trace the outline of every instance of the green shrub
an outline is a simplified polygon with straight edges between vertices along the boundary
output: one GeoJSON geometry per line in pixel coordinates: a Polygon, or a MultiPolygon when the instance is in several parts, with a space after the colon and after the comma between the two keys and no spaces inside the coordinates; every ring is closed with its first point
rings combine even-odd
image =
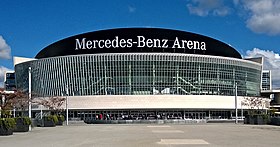
{"type": "Polygon", "coordinates": [[[58,115],[57,117],[59,121],[63,121],[61,122],[65,121],[65,117],[62,115],[58,115]]]}
{"type": "Polygon", "coordinates": [[[11,111],[7,110],[1,110],[1,114],[3,118],[7,118],[11,116],[12,116],[11,111]]]}
{"type": "Polygon", "coordinates": [[[0,118],[0,126],[5,128],[8,129],[14,129],[16,125],[15,119],[13,118],[0,118]]]}
{"type": "Polygon", "coordinates": [[[48,116],[43,116],[43,119],[49,121],[53,121],[52,115],[46,115],[48,116]]]}
{"type": "Polygon", "coordinates": [[[22,119],[23,120],[23,124],[26,125],[31,125],[31,119],[28,117],[16,117],[15,119],[16,123],[18,119],[22,119]]]}
{"type": "Polygon", "coordinates": [[[56,115],[47,115],[49,116],[44,116],[43,119],[50,121],[52,121],[56,124],[58,121],[58,119],[56,115]]]}
{"type": "Polygon", "coordinates": [[[56,115],[52,115],[54,123],[57,124],[58,122],[58,117],[56,115]]]}

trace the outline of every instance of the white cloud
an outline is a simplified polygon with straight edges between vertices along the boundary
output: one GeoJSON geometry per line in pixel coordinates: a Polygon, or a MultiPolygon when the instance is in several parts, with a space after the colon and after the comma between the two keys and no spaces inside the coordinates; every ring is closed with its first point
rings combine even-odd
{"type": "Polygon", "coordinates": [[[0,36],[0,59],[10,59],[11,57],[11,50],[10,46],[9,46],[1,35],[0,36]]]}
{"type": "Polygon", "coordinates": [[[4,82],[4,77],[5,71],[11,71],[11,69],[9,69],[3,66],[0,66],[0,87],[3,87],[4,85],[3,86],[4,82]]]}
{"type": "Polygon", "coordinates": [[[231,13],[231,11],[236,11],[241,17],[245,17],[246,23],[247,28],[256,33],[272,35],[280,35],[280,0],[234,0],[230,1],[220,0],[189,0],[187,6],[190,14],[201,16],[206,16],[210,15],[217,16],[225,16],[231,13]],[[231,5],[232,4],[236,7],[232,7],[231,5]]]}
{"type": "Polygon", "coordinates": [[[278,53],[273,53],[275,52],[267,50],[263,50],[256,48],[252,49],[254,50],[248,50],[246,53],[246,54],[245,58],[262,57],[264,58],[264,63],[263,68],[267,70],[271,70],[272,72],[273,89],[274,88],[280,88],[280,57],[278,53]]]}
{"type": "Polygon", "coordinates": [[[241,3],[246,11],[249,12],[249,16],[246,22],[247,27],[256,33],[262,33],[272,35],[279,35],[280,33],[280,1],[278,0],[243,0],[241,3]]]}
{"type": "Polygon", "coordinates": [[[187,3],[187,7],[190,13],[195,15],[202,16],[214,15],[215,16],[225,16],[229,14],[230,12],[230,8],[224,5],[224,0],[191,0],[191,1],[188,5],[187,3]]]}

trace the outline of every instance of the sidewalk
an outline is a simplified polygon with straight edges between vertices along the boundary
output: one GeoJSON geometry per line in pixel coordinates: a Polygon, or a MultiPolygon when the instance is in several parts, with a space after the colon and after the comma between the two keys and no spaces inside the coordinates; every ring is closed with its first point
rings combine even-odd
{"type": "Polygon", "coordinates": [[[238,124],[239,125],[231,124],[208,124],[186,125],[175,125],[131,124],[102,124],[98,125],[94,124],[88,124],[75,123],[68,126],[60,126],[49,128],[44,128],[36,127],[31,132],[23,133],[15,133],[11,136],[0,136],[0,142],[1,146],[8,146],[12,147],[16,146],[41,147],[102,147],[113,147],[150,146],[191,146],[195,145],[202,146],[230,146],[228,147],[244,146],[248,147],[263,146],[278,147],[280,143],[279,137],[280,135],[280,126],[270,126],[266,125],[262,126],[258,126],[238,124]]]}

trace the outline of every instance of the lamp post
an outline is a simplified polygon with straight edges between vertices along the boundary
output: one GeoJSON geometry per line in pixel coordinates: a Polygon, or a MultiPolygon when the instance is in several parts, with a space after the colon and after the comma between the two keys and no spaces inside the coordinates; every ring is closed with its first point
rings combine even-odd
{"type": "MultiPolygon", "coordinates": [[[[29,111],[28,112],[30,120],[31,120],[31,68],[30,66],[28,71],[29,79],[29,90],[28,95],[29,99],[28,104],[28,109],[29,111]]],[[[31,124],[29,127],[29,131],[31,131],[31,124]]]]}
{"type": "Polygon", "coordinates": [[[40,118],[42,121],[43,115],[42,109],[43,105],[40,105],[40,118]]]}
{"type": "Polygon", "coordinates": [[[68,125],[68,119],[69,121],[68,114],[68,92],[69,94],[68,89],[68,85],[66,85],[66,125],[68,125]]]}
{"type": "Polygon", "coordinates": [[[238,121],[238,117],[237,119],[238,115],[237,112],[238,114],[237,103],[237,83],[235,83],[235,122],[237,125],[238,121]]]}
{"type": "Polygon", "coordinates": [[[2,110],[1,112],[3,106],[4,106],[5,101],[5,97],[4,92],[1,98],[1,102],[0,111],[0,117],[2,116],[2,112],[1,114],[2,110]]]}
{"type": "Polygon", "coordinates": [[[244,122],[243,116],[243,112],[242,101],[241,103],[241,118],[244,122]]]}
{"type": "MultiPolygon", "coordinates": [[[[43,110],[43,105],[41,103],[40,106],[40,118],[42,121],[43,115],[43,111],[42,108],[43,110]]],[[[41,91],[42,92],[44,88],[43,84],[42,80],[43,82],[42,78],[40,81],[41,91]]],[[[44,92],[43,94],[43,98],[46,98],[44,96],[44,92]]]]}
{"type": "Polygon", "coordinates": [[[16,115],[16,111],[15,113],[16,110],[14,105],[13,107],[13,116],[15,119],[16,115]]]}

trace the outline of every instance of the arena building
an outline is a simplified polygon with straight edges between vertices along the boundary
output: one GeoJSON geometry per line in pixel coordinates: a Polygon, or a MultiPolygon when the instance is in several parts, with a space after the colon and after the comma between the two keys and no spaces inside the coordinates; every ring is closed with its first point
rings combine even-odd
{"type": "Polygon", "coordinates": [[[235,49],[229,45],[209,37],[193,33],[175,30],[155,28],[120,28],[91,32],[70,37],[56,42],[46,47],[38,53],[35,59],[30,60],[15,57],[16,85],[18,89],[28,90],[28,70],[31,66],[32,92],[44,97],[68,95],[69,118],[82,118],[93,117],[99,114],[110,116],[110,119],[158,119],[162,118],[203,119],[231,119],[235,114],[235,88],[237,84],[237,106],[241,117],[249,108],[241,105],[244,97],[260,97],[262,63],[243,59],[235,49]]]}

